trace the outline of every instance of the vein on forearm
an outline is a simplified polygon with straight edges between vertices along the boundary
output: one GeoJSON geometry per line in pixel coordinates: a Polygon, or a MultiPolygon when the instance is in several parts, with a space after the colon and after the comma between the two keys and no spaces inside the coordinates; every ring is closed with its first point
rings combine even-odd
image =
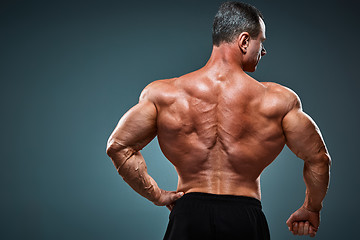
{"type": "Polygon", "coordinates": [[[153,178],[147,173],[147,167],[145,162],[140,152],[136,152],[125,161],[119,169],[119,173],[126,182],[137,192],[144,197],[153,202],[158,196],[160,190],[157,185],[153,178]]]}
{"type": "Polygon", "coordinates": [[[306,192],[306,199],[305,201],[308,206],[317,210],[322,209],[322,202],[325,196],[328,189],[329,183],[329,171],[330,167],[328,163],[324,162],[320,163],[313,163],[305,162],[303,176],[304,174],[304,180],[307,187],[306,192]]]}

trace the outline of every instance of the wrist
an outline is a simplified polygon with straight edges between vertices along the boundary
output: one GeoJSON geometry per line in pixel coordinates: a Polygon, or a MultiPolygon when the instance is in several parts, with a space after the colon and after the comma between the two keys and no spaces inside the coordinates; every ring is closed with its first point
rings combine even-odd
{"type": "Polygon", "coordinates": [[[304,208],[309,211],[314,212],[320,212],[322,208],[322,203],[318,204],[312,204],[308,201],[305,201],[303,205],[303,209],[304,208]]]}
{"type": "Polygon", "coordinates": [[[160,201],[161,195],[161,193],[162,189],[158,188],[157,188],[155,192],[154,190],[154,194],[153,197],[150,201],[154,203],[156,205],[158,205],[160,201]]]}

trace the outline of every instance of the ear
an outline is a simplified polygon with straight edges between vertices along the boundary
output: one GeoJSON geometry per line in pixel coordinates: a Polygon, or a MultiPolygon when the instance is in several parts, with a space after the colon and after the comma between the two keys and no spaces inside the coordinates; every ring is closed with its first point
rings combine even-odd
{"type": "Polygon", "coordinates": [[[249,46],[250,36],[248,32],[242,32],[238,37],[237,41],[239,49],[244,53],[242,54],[246,54],[248,46],[249,46]]]}

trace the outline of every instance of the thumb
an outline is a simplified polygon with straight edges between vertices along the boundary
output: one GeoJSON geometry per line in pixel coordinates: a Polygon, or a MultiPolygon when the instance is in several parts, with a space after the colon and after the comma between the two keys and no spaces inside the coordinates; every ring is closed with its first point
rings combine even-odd
{"type": "Polygon", "coordinates": [[[290,231],[292,231],[293,223],[295,220],[293,216],[292,214],[286,222],[287,226],[288,226],[290,231]]]}
{"type": "Polygon", "coordinates": [[[184,192],[178,192],[174,194],[173,197],[173,201],[174,201],[180,198],[184,195],[184,192]]]}

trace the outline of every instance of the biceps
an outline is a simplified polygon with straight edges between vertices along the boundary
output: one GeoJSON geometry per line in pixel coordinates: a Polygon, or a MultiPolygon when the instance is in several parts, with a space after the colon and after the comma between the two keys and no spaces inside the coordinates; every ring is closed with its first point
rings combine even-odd
{"type": "Polygon", "coordinates": [[[286,143],[290,149],[292,151],[300,158],[304,160],[311,160],[316,159],[326,152],[326,148],[320,131],[315,122],[312,120],[310,116],[305,113],[300,109],[296,109],[289,112],[284,118],[282,123],[284,132],[286,139],[286,143]]]}
{"type": "Polygon", "coordinates": [[[148,144],[156,135],[157,131],[156,125],[157,111],[155,105],[151,102],[145,100],[140,102],[129,110],[120,120],[118,124],[109,139],[109,144],[118,144],[124,147],[132,148],[133,150],[138,151],[148,144]]]}

